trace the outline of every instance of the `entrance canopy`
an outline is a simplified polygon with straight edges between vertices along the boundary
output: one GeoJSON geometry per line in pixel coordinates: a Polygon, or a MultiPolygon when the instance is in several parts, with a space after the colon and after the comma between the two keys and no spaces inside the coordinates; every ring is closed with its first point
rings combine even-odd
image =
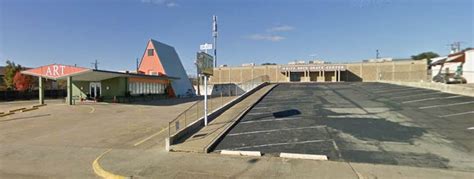
{"type": "Polygon", "coordinates": [[[52,64],[50,65],[42,66],[40,67],[23,71],[20,73],[24,74],[41,77],[54,80],[65,80],[69,77],[73,77],[73,81],[101,81],[107,79],[118,77],[138,77],[145,78],[162,79],[171,80],[180,78],[165,76],[149,75],[141,74],[129,73],[110,71],[90,69],[88,68],[78,67],[66,65],[56,64],[52,64]]]}

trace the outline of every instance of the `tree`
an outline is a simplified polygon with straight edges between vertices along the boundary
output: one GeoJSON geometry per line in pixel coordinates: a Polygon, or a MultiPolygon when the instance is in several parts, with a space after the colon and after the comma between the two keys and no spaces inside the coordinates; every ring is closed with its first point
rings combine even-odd
{"type": "Polygon", "coordinates": [[[419,53],[421,54],[411,56],[411,57],[413,60],[417,60],[428,59],[429,60],[433,58],[439,57],[440,56],[436,53],[432,52],[422,52],[424,53],[419,53]]]}
{"type": "Polygon", "coordinates": [[[22,69],[21,65],[17,65],[13,62],[8,60],[6,62],[5,71],[4,80],[5,84],[8,89],[13,89],[14,87],[14,77],[18,71],[19,71],[22,69]]]}
{"type": "Polygon", "coordinates": [[[24,91],[30,88],[32,83],[32,79],[31,76],[21,74],[21,72],[19,71],[17,71],[13,79],[14,81],[14,85],[16,89],[16,90],[20,91],[24,91]]]}
{"type": "Polygon", "coordinates": [[[275,63],[271,63],[265,62],[267,63],[263,63],[261,64],[262,66],[267,65],[278,65],[275,63]]]}

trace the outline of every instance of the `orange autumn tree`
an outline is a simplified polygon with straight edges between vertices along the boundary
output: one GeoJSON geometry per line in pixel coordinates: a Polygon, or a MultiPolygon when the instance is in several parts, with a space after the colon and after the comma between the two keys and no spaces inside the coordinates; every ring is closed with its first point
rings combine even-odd
{"type": "Polygon", "coordinates": [[[21,74],[19,70],[15,75],[13,79],[13,80],[16,90],[20,91],[24,91],[30,88],[32,81],[32,80],[31,76],[21,74]]]}

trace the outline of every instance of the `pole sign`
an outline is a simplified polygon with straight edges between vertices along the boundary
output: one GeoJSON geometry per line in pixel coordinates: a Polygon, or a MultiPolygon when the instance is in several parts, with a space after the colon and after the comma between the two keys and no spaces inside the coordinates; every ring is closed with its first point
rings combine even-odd
{"type": "Polygon", "coordinates": [[[214,60],[212,56],[204,52],[198,52],[197,55],[197,63],[198,73],[207,76],[212,76],[213,74],[213,60],[214,60]]]}
{"type": "Polygon", "coordinates": [[[52,79],[57,79],[62,78],[76,74],[84,72],[91,71],[91,69],[84,68],[65,65],[57,64],[53,64],[49,65],[43,66],[37,68],[26,70],[20,73],[30,75],[37,76],[52,79]]]}

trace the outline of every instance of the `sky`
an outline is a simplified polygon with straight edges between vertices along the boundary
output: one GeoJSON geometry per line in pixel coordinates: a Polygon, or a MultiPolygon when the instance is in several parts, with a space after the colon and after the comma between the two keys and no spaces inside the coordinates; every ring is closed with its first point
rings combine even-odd
{"type": "Polygon", "coordinates": [[[134,70],[136,66],[136,58],[141,58],[145,50],[147,41],[152,38],[175,47],[187,72],[192,75],[196,71],[193,64],[200,44],[212,42],[212,15],[217,15],[219,35],[217,42],[218,65],[226,64],[232,66],[248,63],[262,64],[266,62],[286,64],[290,61],[301,60],[321,59],[335,63],[340,62],[354,62],[375,57],[375,51],[379,49],[381,57],[406,58],[425,51],[433,51],[442,55],[449,54],[448,44],[457,41],[461,42],[462,47],[474,47],[474,0],[0,0],[0,63],[4,64],[6,60],[11,60],[23,66],[34,67],[55,63],[92,67],[92,61],[99,60],[99,69],[112,70],[134,70]]]}

